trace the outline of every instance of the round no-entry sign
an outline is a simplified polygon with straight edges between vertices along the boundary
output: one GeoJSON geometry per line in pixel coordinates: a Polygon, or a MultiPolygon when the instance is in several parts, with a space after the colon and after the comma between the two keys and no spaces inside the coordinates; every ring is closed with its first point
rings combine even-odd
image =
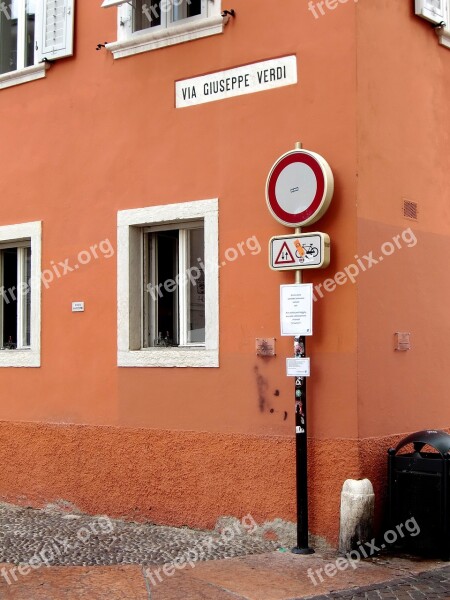
{"type": "Polygon", "coordinates": [[[323,157],[313,152],[301,149],[295,149],[281,156],[273,166],[269,174],[266,185],[266,200],[270,211],[276,220],[285,225],[292,227],[298,227],[314,223],[325,213],[329,206],[334,190],[334,180],[332,172],[328,164],[323,157]]]}

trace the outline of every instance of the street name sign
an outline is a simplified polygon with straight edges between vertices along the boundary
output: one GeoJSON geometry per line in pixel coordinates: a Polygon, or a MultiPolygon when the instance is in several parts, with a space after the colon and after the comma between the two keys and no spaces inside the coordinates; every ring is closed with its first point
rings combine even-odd
{"type": "Polygon", "coordinates": [[[193,78],[177,81],[175,85],[176,108],[182,108],[216,101],[238,96],[264,91],[285,86],[297,84],[297,57],[292,55],[259,62],[222,71],[199,76],[193,78]]]}
{"type": "Polygon", "coordinates": [[[312,232],[310,233],[294,234],[272,237],[269,242],[269,265],[271,269],[277,271],[303,269],[318,268],[325,268],[329,265],[330,259],[330,239],[327,234],[318,232],[312,232]]]}

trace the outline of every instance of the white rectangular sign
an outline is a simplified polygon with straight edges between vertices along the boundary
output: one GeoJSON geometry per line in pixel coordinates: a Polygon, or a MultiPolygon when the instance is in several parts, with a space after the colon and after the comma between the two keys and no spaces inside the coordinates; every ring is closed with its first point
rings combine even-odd
{"type": "Polygon", "coordinates": [[[286,364],[287,376],[302,377],[310,377],[310,358],[286,358],[286,364]]]}
{"type": "Polygon", "coordinates": [[[181,108],[211,102],[228,98],[267,90],[297,83],[297,62],[296,55],[273,59],[206,75],[178,81],[175,83],[176,107],[181,108]]]}
{"type": "Polygon", "coordinates": [[[281,331],[281,336],[308,336],[313,334],[312,319],[313,289],[313,284],[296,284],[292,285],[280,285],[280,309],[281,331]]]}
{"type": "Polygon", "coordinates": [[[72,302],[72,312],[84,312],[84,302],[80,302],[72,302]]]}
{"type": "Polygon", "coordinates": [[[269,265],[272,270],[288,270],[318,268],[325,268],[329,265],[330,259],[330,239],[328,235],[320,232],[312,232],[314,233],[297,234],[293,234],[282,236],[275,236],[270,239],[269,246],[269,265]]]}

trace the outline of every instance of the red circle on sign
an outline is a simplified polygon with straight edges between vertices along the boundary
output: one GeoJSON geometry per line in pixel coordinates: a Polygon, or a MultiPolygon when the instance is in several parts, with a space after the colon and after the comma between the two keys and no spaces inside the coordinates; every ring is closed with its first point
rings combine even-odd
{"type": "Polygon", "coordinates": [[[324,172],[322,166],[316,158],[310,154],[300,150],[288,153],[282,157],[274,166],[269,176],[267,187],[267,200],[269,207],[276,218],[281,221],[292,226],[297,226],[310,220],[313,215],[318,212],[324,200],[326,182],[324,172]],[[290,165],[296,163],[302,163],[306,165],[313,171],[317,185],[317,189],[314,197],[309,206],[304,210],[298,213],[290,213],[281,208],[276,196],[276,187],[278,179],[282,172],[290,165]]]}

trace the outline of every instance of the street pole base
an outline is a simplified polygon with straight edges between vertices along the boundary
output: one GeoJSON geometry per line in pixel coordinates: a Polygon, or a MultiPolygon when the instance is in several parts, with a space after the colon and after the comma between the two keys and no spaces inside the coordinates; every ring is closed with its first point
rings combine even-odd
{"type": "Polygon", "coordinates": [[[291,549],[292,553],[299,555],[307,555],[315,553],[314,549],[313,549],[309,547],[304,548],[302,547],[297,547],[297,546],[291,549]]]}

